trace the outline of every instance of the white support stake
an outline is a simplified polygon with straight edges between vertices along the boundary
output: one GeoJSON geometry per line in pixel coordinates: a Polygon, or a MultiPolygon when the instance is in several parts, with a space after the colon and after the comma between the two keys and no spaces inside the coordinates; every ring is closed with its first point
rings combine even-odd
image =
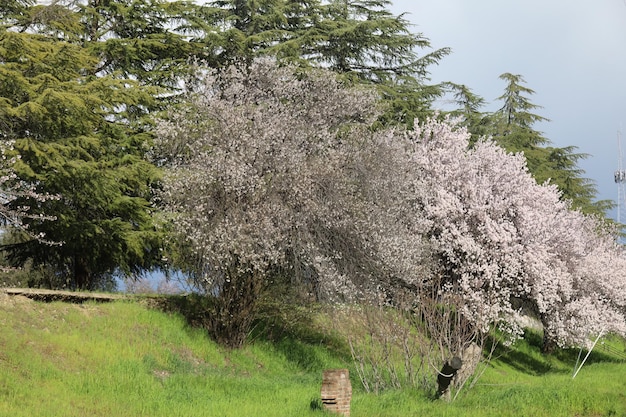
{"type": "Polygon", "coordinates": [[[588,358],[595,346],[601,337],[602,337],[603,331],[601,331],[597,337],[589,351],[587,353],[585,357],[580,365],[574,374],[572,378],[573,379],[574,379],[583,366],[585,362],[588,358]]]}

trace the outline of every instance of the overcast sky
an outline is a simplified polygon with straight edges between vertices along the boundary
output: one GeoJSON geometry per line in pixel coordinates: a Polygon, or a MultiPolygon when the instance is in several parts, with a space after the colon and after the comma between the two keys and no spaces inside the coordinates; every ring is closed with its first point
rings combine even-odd
{"type": "MultiPolygon", "coordinates": [[[[505,85],[498,77],[505,72],[522,75],[526,81],[526,86],[536,91],[530,101],[543,107],[535,112],[551,120],[536,126],[555,146],[563,147],[572,145],[578,147],[578,152],[590,155],[579,165],[587,172],[584,176],[596,182],[600,199],[617,200],[617,187],[612,177],[619,164],[617,132],[622,131],[622,147],[626,155],[626,0],[393,0],[391,10],[395,15],[406,13],[405,17],[413,24],[412,31],[428,38],[434,48],[450,47],[453,52],[435,67],[431,67],[432,82],[450,81],[466,85],[488,102],[485,111],[495,111],[500,105],[495,99],[503,93],[505,85]]],[[[622,203],[622,222],[626,211],[626,203],[622,203]]]]}

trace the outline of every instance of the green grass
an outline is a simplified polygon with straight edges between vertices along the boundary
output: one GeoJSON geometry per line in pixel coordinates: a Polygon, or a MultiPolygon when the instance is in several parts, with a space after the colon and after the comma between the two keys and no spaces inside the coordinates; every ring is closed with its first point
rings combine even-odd
{"type": "Polygon", "coordinates": [[[313,349],[294,341],[273,344],[258,342],[242,350],[230,351],[219,348],[199,330],[189,328],[181,317],[147,309],[136,303],[87,304],[80,306],[57,303],[48,304],[23,301],[16,305],[10,303],[0,306],[0,337],[0,416],[23,416],[290,416],[311,414],[310,403],[318,394],[322,368],[344,365],[322,347],[313,349]]]}
{"type": "MultiPolygon", "coordinates": [[[[77,305],[57,303],[46,304],[20,299],[0,298],[0,416],[64,416],[168,416],[326,416],[317,408],[322,371],[327,368],[352,366],[340,341],[306,329],[282,334],[273,343],[260,337],[243,349],[231,351],[217,347],[201,330],[190,328],[182,317],[149,309],[139,303],[123,302],[77,305]]],[[[622,416],[626,415],[626,364],[599,348],[573,381],[571,375],[578,351],[562,351],[546,358],[538,350],[538,336],[533,334],[510,350],[499,350],[499,357],[471,390],[463,391],[454,403],[430,400],[422,393],[412,390],[387,391],[380,395],[366,394],[358,385],[353,373],[352,417],[367,416],[622,416]]],[[[610,340],[611,346],[624,352],[623,340],[610,340]]]]}

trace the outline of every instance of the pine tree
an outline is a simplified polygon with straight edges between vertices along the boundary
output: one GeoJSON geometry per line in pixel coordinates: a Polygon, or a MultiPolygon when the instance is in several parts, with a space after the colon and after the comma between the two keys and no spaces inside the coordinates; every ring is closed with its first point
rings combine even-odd
{"type": "Polygon", "coordinates": [[[162,0],[118,0],[114,1],[88,0],[78,4],[75,13],[81,24],[81,30],[67,33],[69,39],[77,35],[83,43],[99,60],[98,66],[94,68],[95,74],[114,74],[122,78],[132,78],[145,85],[156,86],[168,89],[175,88],[188,67],[190,57],[200,57],[206,48],[206,33],[212,31],[205,21],[207,9],[190,2],[182,1],[169,2],[162,0]]]}
{"type": "Polygon", "coordinates": [[[222,12],[213,15],[220,18],[213,23],[220,28],[218,35],[219,53],[210,64],[217,67],[242,60],[249,62],[255,56],[266,54],[274,55],[282,61],[297,62],[305,66],[314,66],[326,68],[341,74],[350,82],[376,85],[388,106],[386,113],[381,116],[381,122],[412,124],[415,117],[430,114],[432,100],[442,94],[441,86],[428,84],[428,67],[438,62],[450,51],[445,47],[420,56],[417,51],[430,48],[430,42],[420,34],[411,33],[408,21],[401,15],[396,17],[388,11],[389,0],[334,0],[329,2],[296,0],[219,0],[209,4],[222,12]]]}
{"type": "MultiPolygon", "coordinates": [[[[272,51],[275,46],[281,42],[290,39],[293,35],[288,32],[288,24],[284,0],[219,0],[208,3],[214,8],[212,25],[218,28],[214,36],[215,42],[214,53],[209,60],[209,64],[215,67],[223,67],[235,63],[250,63],[255,56],[272,51]]],[[[277,50],[272,52],[277,55],[277,50]]]]}
{"type": "Polygon", "coordinates": [[[504,103],[502,107],[491,116],[493,122],[491,133],[495,141],[510,152],[523,152],[527,162],[529,170],[537,182],[541,184],[548,181],[558,186],[563,198],[572,201],[573,207],[578,208],[588,213],[605,214],[605,210],[610,207],[610,203],[606,201],[594,202],[597,192],[594,182],[583,177],[584,171],[577,165],[580,160],[586,158],[586,154],[576,153],[576,147],[570,146],[561,148],[550,146],[550,140],[543,136],[543,133],[533,129],[536,123],[548,121],[548,119],[534,112],[541,107],[531,102],[530,97],[536,92],[524,85],[525,81],[521,75],[505,73],[499,77],[506,82],[504,94],[497,98],[504,103]]]}
{"type": "Polygon", "coordinates": [[[491,114],[480,111],[486,103],[485,99],[475,93],[468,86],[449,82],[444,84],[445,89],[449,91],[453,96],[453,101],[458,108],[448,113],[454,117],[460,117],[462,120],[461,124],[466,127],[471,136],[470,141],[471,146],[478,140],[492,134],[493,118],[491,114]]]}
{"type": "Polygon", "coordinates": [[[149,201],[151,190],[158,178],[158,171],[144,159],[151,139],[137,109],[147,109],[154,105],[153,91],[140,85],[138,81],[121,77],[117,74],[96,76],[102,61],[91,49],[76,41],[70,32],[77,20],[73,10],[53,5],[25,7],[16,15],[4,8],[3,28],[0,32],[0,97],[0,115],[5,139],[14,140],[20,159],[16,167],[20,179],[34,185],[39,192],[58,195],[60,199],[38,202],[26,196],[11,203],[16,207],[26,205],[36,214],[56,216],[54,222],[46,222],[34,217],[27,220],[28,231],[35,234],[44,233],[47,239],[63,244],[49,247],[28,235],[22,241],[5,246],[11,262],[20,265],[31,259],[34,266],[41,265],[53,268],[62,283],[74,288],[93,288],[117,273],[134,273],[154,265],[159,259],[159,234],[156,230],[149,201]],[[57,20],[49,16],[63,16],[57,20]]]}

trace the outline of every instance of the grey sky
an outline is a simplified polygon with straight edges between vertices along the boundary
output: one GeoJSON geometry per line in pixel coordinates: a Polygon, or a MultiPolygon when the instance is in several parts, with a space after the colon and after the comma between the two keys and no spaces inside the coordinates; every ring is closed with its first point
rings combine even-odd
{"type": "Polygon", "coordinates": [[[579,164],[586,172],[585,177],[593,179],[598,187],[599,198],[617,200],[617,189],[612,176],[618,165],[617,131],[622,130],[622,149],[626,150],[626,0],[393,0],[391,9],[394,14],[408,13],[404,16],[413,24],[412,31],[429,38],[434,48],[451,47],[453,52],[436,67],[431,67],[432,82],[450,81],[466,85],[489,103],[485,110],[496,110],[499,105],[495,99],[503,93],[504,83],[497,78],[504,72],[521,74],[526,81],[526,86],[536,91],[531,102],[544,107],[536,112],[551,120],[536,127],[556,146],[577,146],[579,152],[591,155],[579,164]]]}

